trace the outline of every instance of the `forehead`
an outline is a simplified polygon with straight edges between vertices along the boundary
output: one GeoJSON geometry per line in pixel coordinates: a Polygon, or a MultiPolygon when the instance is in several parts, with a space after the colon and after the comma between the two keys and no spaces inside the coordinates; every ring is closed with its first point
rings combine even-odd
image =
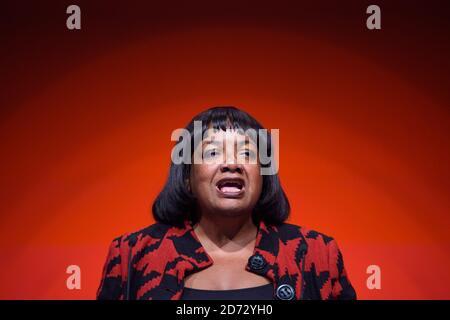
{"type": "Polygon", "coordinates": [[[204,132],[203,138],[203,145],[207,144],[216,143],[224,141],[230,142],[234,141],[240,144],[246,143],[247,144],[255,144],[254,137],[247,132],[245,132],[241,129],[229,129],[225,130],[213,129],[209,129],[204,132]]]}

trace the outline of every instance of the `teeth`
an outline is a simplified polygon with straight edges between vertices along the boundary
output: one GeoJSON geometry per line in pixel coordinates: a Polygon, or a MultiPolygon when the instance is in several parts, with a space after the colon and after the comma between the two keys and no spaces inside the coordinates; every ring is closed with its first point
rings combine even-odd
{"type": "Polygon", "coordinates": [[[225,193],[234,193],[238,192],[242,190],[243,186],[244,185],[239,182],[229,181],[225,181],[221,183],[218,186],[221,191],[225,193]]]}

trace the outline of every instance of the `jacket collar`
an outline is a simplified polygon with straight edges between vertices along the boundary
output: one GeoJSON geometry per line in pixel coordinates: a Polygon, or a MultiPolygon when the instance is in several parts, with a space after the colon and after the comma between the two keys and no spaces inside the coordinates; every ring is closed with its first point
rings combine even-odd
{"type": "MultiPolygon", "coordinates": [[[[275,291],[284,285],[288,285],[295,289],[295,295],[297,299],[300,297],[299,293],[303,282],[302,278],[298,278],[300,272],[297,268],[292,253],[288,254],[287,252],[292,249],[292,244],[288,243],[288,239],[283,239],[279,231],[278,227],[266,224],[261,221],[259,225],[253,253],[246,267],[247,271],[266,277],[273,283],[275,291]]],[[[151,299],[180,299],[184,286],[184,278],[190,274],[203,270],[213,264],[212,258],[208,255],[195,233],[191,222],[185,221],[183,228],[175,227],[171,228],[164,237],[174,239],[176,256],[172,257],[171,262],[167,264],[159,285],[158,290],[153,291],[151,295],[151,299]]],[[[304,241],[304,238],[300,242],[304,241]]]]}
{"type": "MultiPolygon", "coordinates": [[[[262,220],[259,224],[254,248],[252,256],[249,258],[249,262],[246,267],[246,270],[266,277],[273,282],[277,280],[275,271],[276,260],[278,255],[279,245],[278,235],[274,227],[266,225],[262,220]],[[258,256],[264,259],[257,258],[257,262],[261,262],[256,269],[252,261],[258,256]]],[[[185,233],[184,240],[188,242],[186,244],[190,251],[185,255],[183,255],[183,259],[188,262],[182,270],[184,277],[188,275],[202,270],[212,265],[214,261],[207,253],[195,233],[191,222],[186,220],[184,223],[185,229],[184,228],[185,233]]]]}

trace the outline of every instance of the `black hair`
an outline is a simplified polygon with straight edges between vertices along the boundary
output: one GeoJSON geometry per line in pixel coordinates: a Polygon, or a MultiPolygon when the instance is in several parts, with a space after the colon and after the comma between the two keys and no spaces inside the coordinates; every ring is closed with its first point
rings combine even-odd
{"type": "MultiPolygon", "coordinates": [[[[186,219],[195,224],[199,219],[196,200],[185,181],[189,181],[191,166],[190,162],[177,164],[172,161],[171,162],[168,178],[162,190],[154,201],[152,208],[153,216],[156,221],[176,226],[182,226],[186,219]]],[[[202,127],[202,137],[206,130],[210,129],[223,130],[229,129],[244,130],[252,129],[259,133],[259,129],[264,129],[259,122],[247,113],[233,106],[222,106],[211,108],[195,116],[189,123],[186,128],[189,132],[191,136],[191,158],[195,149],[194,140],[199,141],[194,138],[194,121],[201,121],[202,127]]],[[[255,224],[262,220],[267,224],[278,225],[282,223],[288,218],[290,211],[290,207],[288,199],[282,187],[277,173],[269,175],[263,175],[262,189],[260,197],[256,204],[252,214],[252,217],[255,224]]],[[[266,142],[268,150],[267,154],[271,156],[271,140],[270,133],[267,131],[267,140],[266,142]]],[[[260,165],[262,166],[270,166],[270,164],[260,165]]]]}

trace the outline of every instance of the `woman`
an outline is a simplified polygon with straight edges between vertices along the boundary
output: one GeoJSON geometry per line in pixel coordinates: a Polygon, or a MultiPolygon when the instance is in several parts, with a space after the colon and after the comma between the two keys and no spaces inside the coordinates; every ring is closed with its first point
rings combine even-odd
{"type": "MultiPolygon", "coordinates": [[[[255,119],[245,112],[233,107],[216,107],[205,111],[194,117],[186,128],[191,138],[185,143],[190,144],[188,160],[192,160],[196,151],[203,155],[201,163],[188,161],[177,163],[172,161],[167,182],[153,204],[153,213],[156,223],[144,229],[118,237],[112,242],[103,272],[103,276],[97,295],[98,299],[250,299],[258,300],[273,299],[289,300],[298,299],[356,299],[356,293],[349,281],[343,263],[342,256],[334,239],[312,230],[286,223],[290,209],[288,200],[282,188],[277,174],[261,175],[261,168],[271,165],[260,161],[259,148],[263,145],[259,139],[245,134],[250,128],[257,131],[263,128],[255,119]],[[201,121],[200,140],[195,129],[195,121],[201,121]]],[[[272,150],[270,135],[265,141],[268,155],[272,150]]]]}

